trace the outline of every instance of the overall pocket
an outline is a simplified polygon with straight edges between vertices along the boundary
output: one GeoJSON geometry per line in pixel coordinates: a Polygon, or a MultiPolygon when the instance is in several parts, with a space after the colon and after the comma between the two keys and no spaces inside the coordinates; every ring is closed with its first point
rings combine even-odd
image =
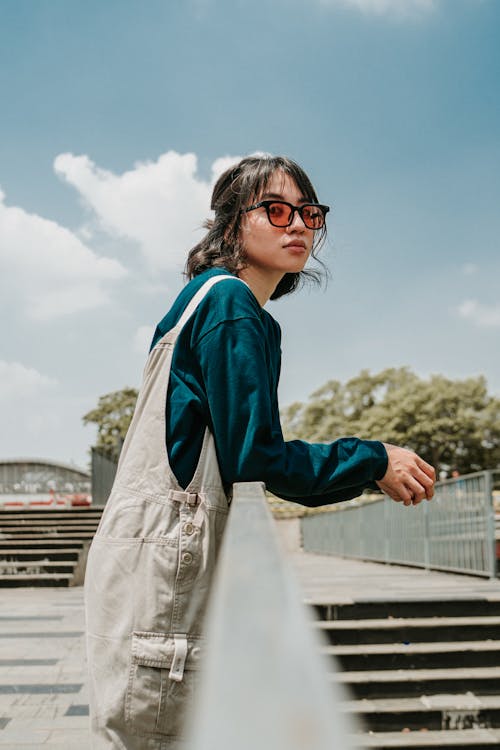
{"type": "Polygon", "coordinates": [[[182,736],[185,716],[192,710],[197,672],[200,668],[201,638],[183,635],[140,631],[133,631],[131,643],[131,661],[125,708],[125,719],[129,730],[132,734],[144,736],[182,736]]]}

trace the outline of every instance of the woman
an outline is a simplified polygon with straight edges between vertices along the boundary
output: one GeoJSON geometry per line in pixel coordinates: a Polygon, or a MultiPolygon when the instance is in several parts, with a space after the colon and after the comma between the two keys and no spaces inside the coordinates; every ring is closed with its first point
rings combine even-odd
{"type": "Polygon", "coordinates": [[[391,497],[408,505],[433,496],[434,470],[410,450],[349,437],[325,445],[283,440],[279,419],[277,393],[280,365],[280,328],[263,305],[297,288],[307,261],[324,237],[327,206],[319,204],[312,184],[302,169],[287,157],[247,157],[218,178],[211,201],[215,216],[204,239],[189,254],[186,271],[190,280],[156,330],[132,424],[123,448],[115,483],[90,551],[86,579],[86,595],[91,718],[94,747],[135,750],[181,747],[181,720],[191,701],[194,678],[199,662],[203,618],[234,481],[263,481],[277,496],[309,505],[319,505],[357,496],[367,487],[379,487],[391,497]]]}

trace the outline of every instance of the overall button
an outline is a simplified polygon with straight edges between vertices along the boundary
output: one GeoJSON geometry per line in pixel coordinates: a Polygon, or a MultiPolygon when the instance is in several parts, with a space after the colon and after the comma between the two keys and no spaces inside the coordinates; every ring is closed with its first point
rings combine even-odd
{"type": "Polygon", "coordinates": [[[193,559],[193,555],[188,551],[187,551],[182,554],[182,561],[187,565],[191,563],[193,559]]]}
{"type": "Polygon", "coordinates": [[[190,522],[187,522],[184,526],[184,531],[187,535],[191,535],[193,534],[195,529],[194,525],[190,522]]]}

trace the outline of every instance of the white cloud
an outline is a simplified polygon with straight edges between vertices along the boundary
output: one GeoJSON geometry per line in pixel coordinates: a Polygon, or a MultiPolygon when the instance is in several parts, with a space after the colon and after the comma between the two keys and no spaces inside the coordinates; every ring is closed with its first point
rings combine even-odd
{"type": "Polygon", "coordinates": [[[341,5],[354,8],[363,13],[382,16],[383,15],[393,15],[401,17],[406,17],[434,10],[438,0],[319,0],[323,5],[336,6],[341,5]]]}
{"type": "Polygon", "coordinates": [[[199,240],[203,233],[202,225],[209,212],[210,198],[213,182],[225,168],[236,162],[239,157],[221,157],[212,164],[212,180],[204,180],[197,175],[197,156],[191,153],[181,154],[173,151],[162,154],[155,162],[142,162],[135,164],[134,168],[119,175],[101,168],[84,155],[78,156],[68,153],[58,155],[54,162],[54,169],[59,176],[76,188],[86,204],[95,214],[101,228],[111,236],[129,240],[138,244],[152,270],[177,270],[184,265],[187,250],[199,240]]]}
{"type": "MultiPolygon", "coordinates": [[[[233,157],[235,156],[226,156],[217,158],[213,163],[211,168],[212,176],[212,184],[215,184],[215,182],[222,173],[230,167],[234,165],[241,160],[241,156],[233,157]]],[[[253,152],[251,156],[265,156],[264,152],[253,152]]]]}
{"type": "Polygon", "coordinates": [[[144,357],[148,354],[155,329],[153,326],[144,325],[138,328],[134,336],[133,345],[134,351],[144,357]]]}
{"type": "Polygon", "coordinates": [[[57,380],[44,375],[37,371],[36,369],[27,367],[19,362],[11,362],[0,360],[0,400],[8,402],[16,398],[24,399],[34,397],[42,391],[57,385],[57,380]]]}
{"type": "Polygon", "coordinates": [[[459,306],[458,311],[459,315],[463,318],[471,321],[481,327],[500,327],[500,304],[488,305],[482,304],[476,300],[466,300],[459,306]]]}
{"type": "MultiPolygon", "coordinates": [[[[214,181],[229,166],[237,162],[240,157],[222,156],[213,162],[210,176],[203,180],[197,173],[197,158],[195,154],[181,154],[171,151],[160,156],[155,162],[139,163],[132,169],[120,175],[101,169],[86,156],[60,155],[53,162],[56,173],[77,189],[84,201],[93,211],[93,221],[84,223],[75,233],[53,221],[19,207],[6,205],[4,193],[0,190],[0,299],[9,311],[23,310],[31,319],[48,320],[110,303],[110,285],[126,276],[127,270],[118,260],[101,256],[92,246],[97,226],[113,238],[128,239],[138,244],[152,271],[179,270],[184,264],[187,250],[203,235],[202,223],[209,213],[210,196],[214,181]]],[[[147,282],[144,278],[137,280],[139,285],[147,282]]],[[[165,281],[163,277],[161,284],[164,292],[165,281]]]]}
{"type": "MultiPolygon", "coordinates": [[[[36,456],[70,461],[75,458],[84,467],[88,462],[88,447],[94,436],[95,428],[82,426],[81,416],[94,405],[97,398],[93,401],[73,394],[69,396],[64,393],[64,379],[58,381],[18,362],[0,361],[0,404],[4,429],[0,430],[0,457],[36,456]]],[[[74,383],[69,390],[76,391],[74,383]]]]}
{"type": "Polygon", "coordinates": [[[71,231],[55,222],[27,212],[19,207],[5,205],[4,195],[0,190],[0,259],[2,270],[0,286],[4,302],[15,300],[16,306],[20,301],[29,317],[37,319],[49,319],[102,305],[108,301],[107,284],[123,277],[126,273],[125,268],[116,260],[100,257],[87,246],[71,231]]]}
{"type": "Polygon", "coordinates": [[[462,267],[462,273],[465,275],[473,275],[477,273],[479,269],[477,265],[473,263],[465,263],[462,267]]]}

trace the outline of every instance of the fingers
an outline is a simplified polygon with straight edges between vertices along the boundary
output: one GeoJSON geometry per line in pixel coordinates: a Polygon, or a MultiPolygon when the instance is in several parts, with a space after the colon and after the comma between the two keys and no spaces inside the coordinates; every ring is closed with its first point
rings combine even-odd
{"type": "Polygon", "coordinates": [[[382,481],[377,481],[376,483],[384,494],[388,496],[396,502],[401,502],[406,506],[412,505],[413,500],[413,492],[410,490],[403,484],[397,486],[393,483],[389,483],[382,481]]]}
{"type": "Polygon", "coordinates": [[[426,486],[422,484],[413,477],[410,476],[406,482],[406,488],[411,496],[411,503],[415,505],[421,502],[427,495],[428,490],[426,486]]]}
{"type": "Polygon", "coordinates": [[[380,489],[387,495],[397,502],[402,502],[405,506],[416,505],[426,499],[430,500],[433,496],[434,492],[434,485],[428,475],[415,468],[413,475],[408,469],[403,475],[387,477],[377,483],[380,489]]]}
{"type": "Polygon", "coordinates": [[[416,463],[419,468],[430,478],[433,483],[436,481],[436,473],[434,467],[422,459],[416,454],[416,463]]]}
{"type": "Polygon", "coordinates": [[[416,497],[412,492],[412,491],[405,487],[401,488],[400,492],[395,492],[394,489],[385,489],[381,487],[382,491],[393,500],[396,502],[402,502],[404,506],[408,507],[412,505],[417,505],[422,501],[423,497],[418,495],[416,497]]]}
{"type": "Polygon", "coordinates": [[[428,474],[423,472],[420,468],[416,467],[412,477],[419,482],[425,493],[422,495],[421,499],[427,498],[429,500],[433,498],[434,492],[434,481],[428,474]]]}
{"type": "Polygon", "coordinates": [[[412,505],[417,505],[425,499],[430,500],[433,496],[433,483],[427,479],[419,481],[412,476],[408,476],[405,481],[403,488],[399,489],[398,493],[405,506],[412,505]]]}
{"type": "Polygon", "coordinates": [[[412,451],[395,446],[385,444],[389,460],[386,475],[382,478],[388,495],[407,505],[420,503],[424,498],[431,499],[434,493],[435,471],[433,467],[412,451]]]}

